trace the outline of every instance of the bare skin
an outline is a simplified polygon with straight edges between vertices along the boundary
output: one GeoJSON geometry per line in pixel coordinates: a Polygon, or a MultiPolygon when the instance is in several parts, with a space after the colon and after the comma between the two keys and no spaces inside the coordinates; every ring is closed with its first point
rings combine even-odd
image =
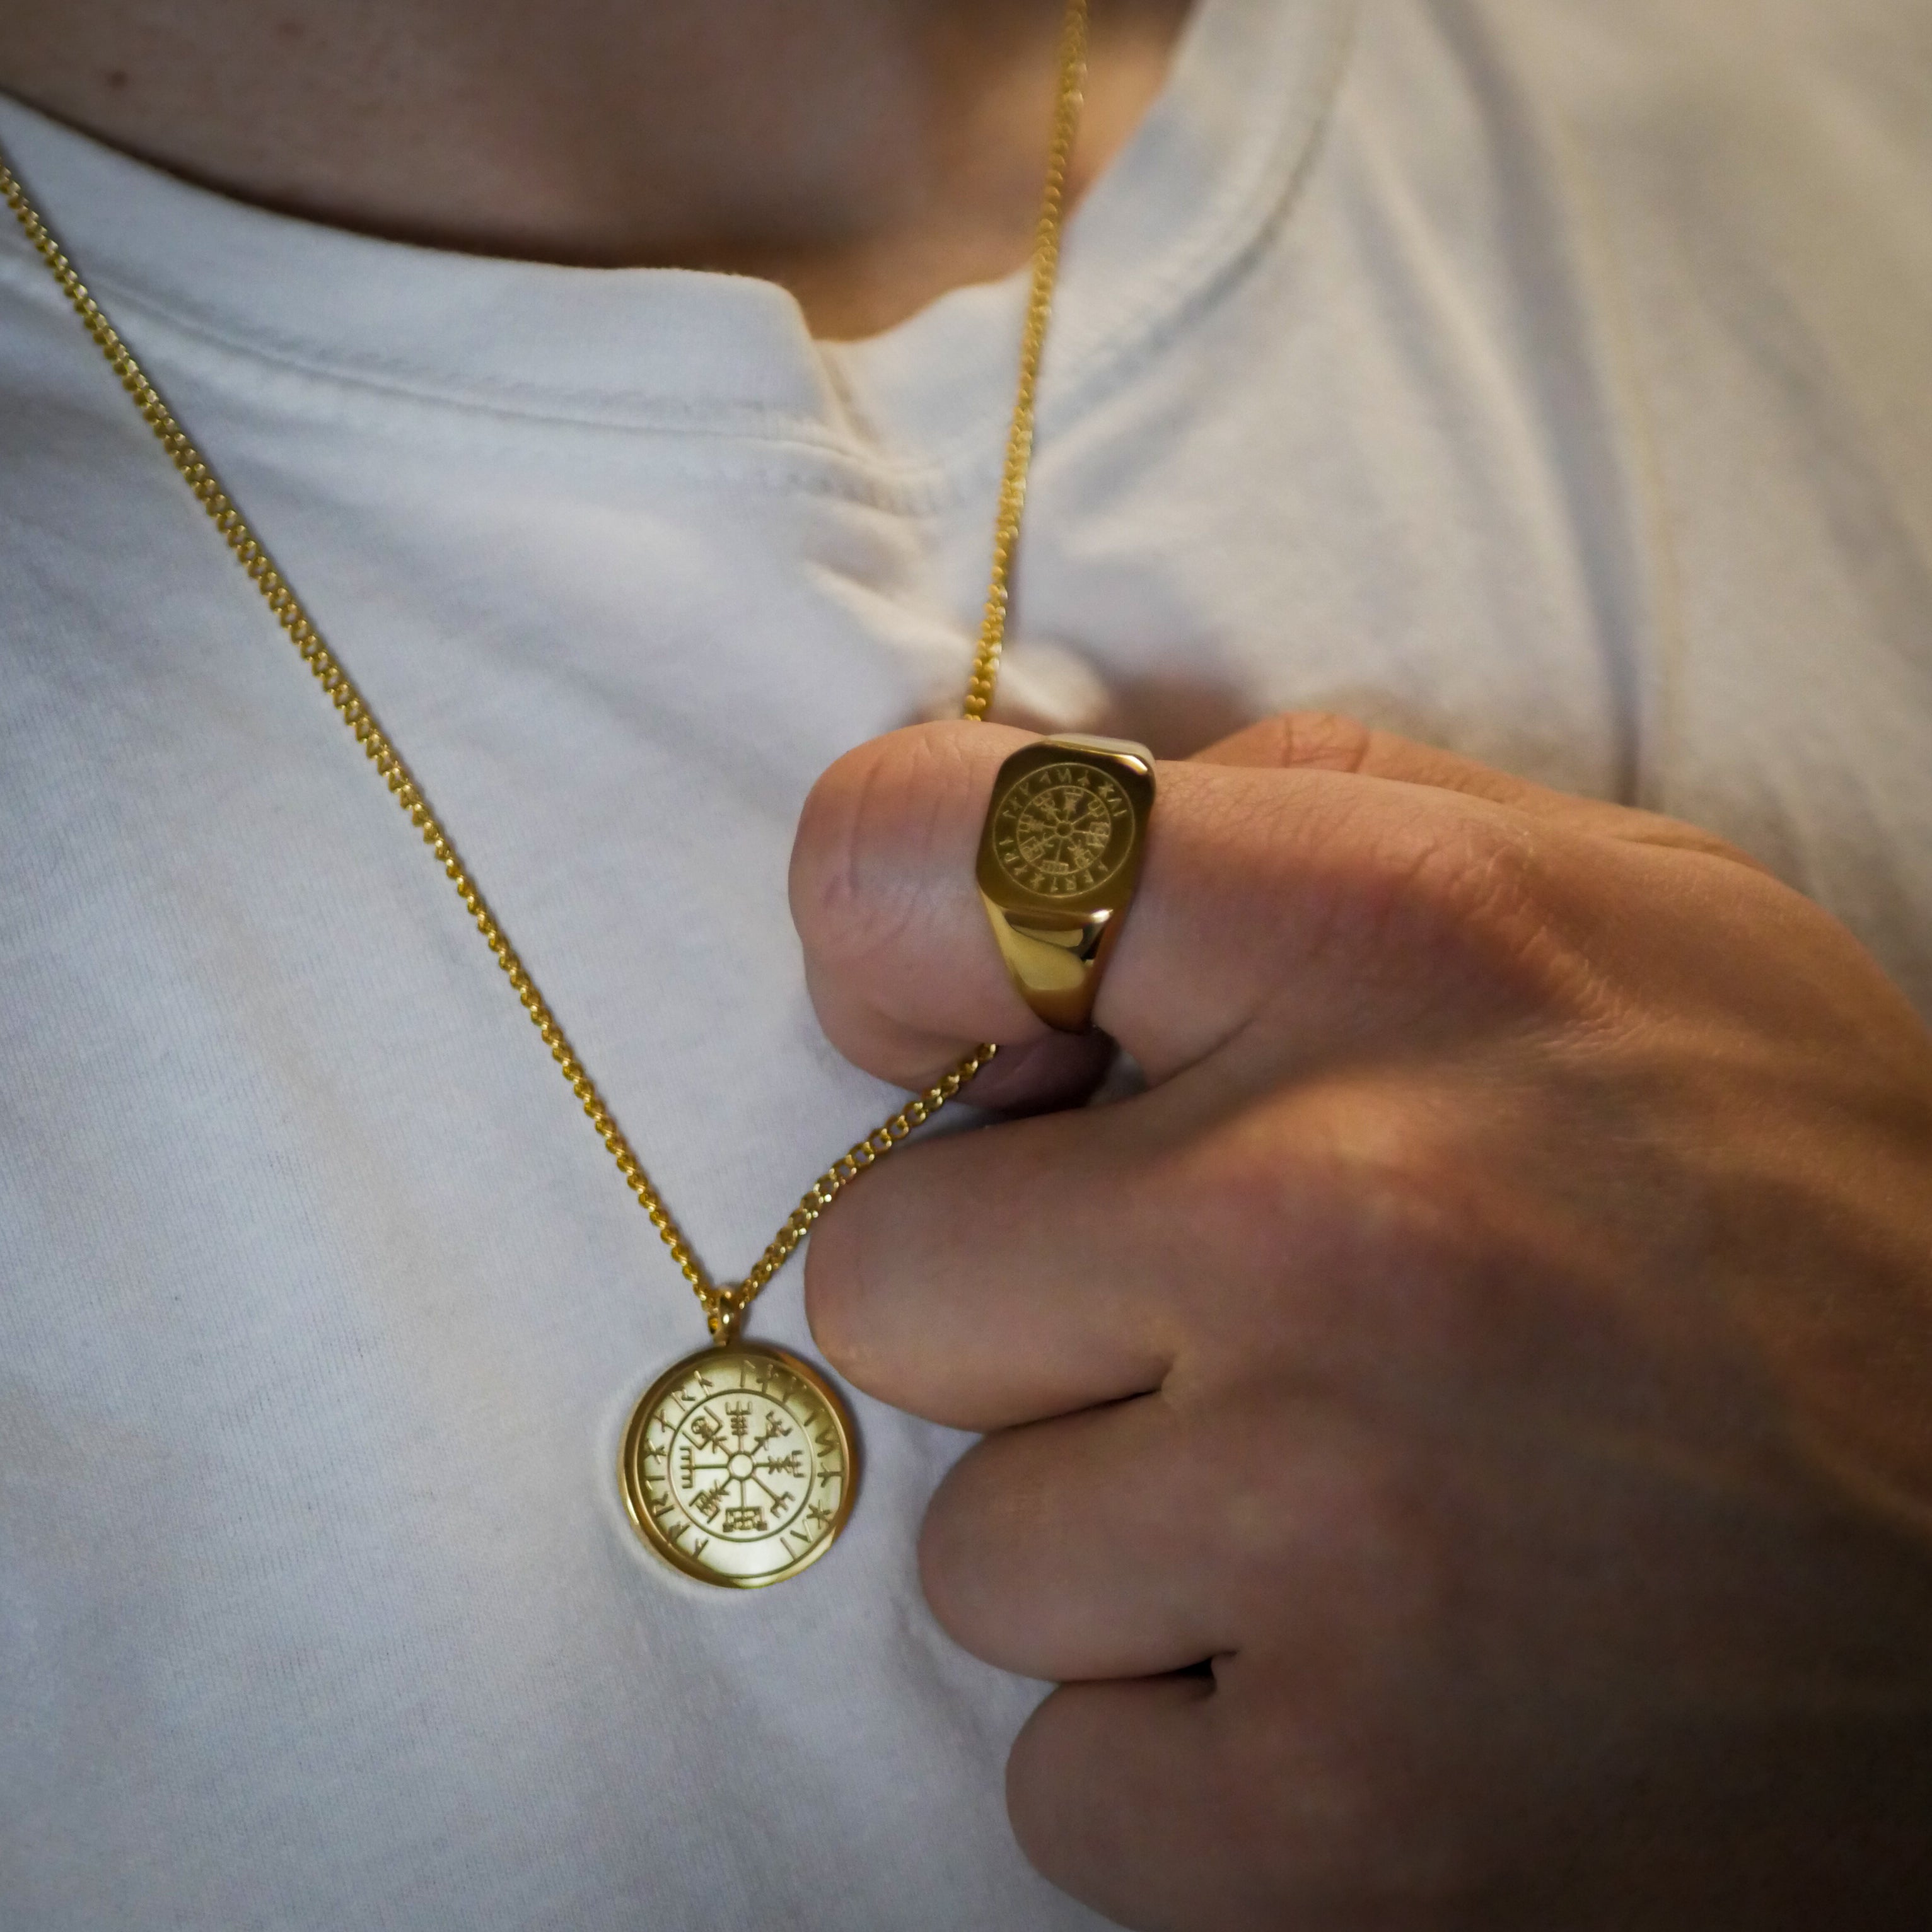
{"type": "MultiPolygon", "coordinates": [[[[820,1346],[858,1386],[938,1422],[990,1432],[940,1486],[922,1535],[922,1574],[938,1618],[966,1648],[1006,1669],[1059,1682],[1015,1746],[1007,1796],[1020,1841],[1046,1875],[1129,1926],[1183,1932],[1462,1927],[1536,1932],[1923,1928],[1932,1914],[1932,1036],[1849,934],[1719,841],[1672,820],[1571,797],[1339,720],[1263,723],[1184,764],[1165,766],[1146,870],[1096,1013],[1150,1078],[1146,1094],[1096,1110],[1052,1112],[908,1150],[839,1202],[812,1238],[806,1292],[820,1346]]],[[[971,884],[977,828],[1012,729],[916,726],[848,754],[813,792],[794,851],[792,898],[818,1009],[835,1043],[862,1066],[910,1085],[975,1040],[995,1040],[1009,1106],[1067,1100],[1094,1064],[1046,1034],[1010,986],[971,884]]]]}
{"type": "MultiPolygon", "coordinates": [[[[820,337],[857,338],[890,326],[950,287],[1004,275],[1028,256],[1052,98],[1060,0],[733,0],[702,5],[642,5],[630,0],[14,0],[0,38],[0,87],[104,140],[236,197],[363,232],[466,250],[578,264],[711,268],[766,277],[790,289],[820,337]]],[[[1097,9],[1074,192],[1106,164],[1160,86],[1186,0],[1115,0],[1097,9]]]]}
{"type": "MultiPolygon", "coordinates": [[[[1130,1924],[1156,1928],[1521,1927],[1527,1932],[1921,1928],[1932,1912],[1932,1040],[1869,958],[1824,915],[1693,828],[1556,795],[1402,741],[1308,719],[1273,722],[1165,772],[1150,866],[1098,1013],[1150,1076],[1145,1096],[909,1149],[842,1200],[812,1240],[807,1291],[826,1352],[861,1387],[939,1420],[989,1431],[934,1499],[921,1552],[933,1606],[961,1642],[999,1665],[1060,1681],[1015,1748],[1009,1802],[1023,1846],[1050,1877],[1130,1924]]],[[[822,334],[860,334],[1024,258],[1036,190],[1057,0],[754,0],[672,10],[601,0],[352,0],[304,10],[209,0],[16,0],[0,40],[0,85],[100,136],[232,194],[376,234],[560,261],[724,268],[783,281],[822,334]]],[[[1006,729],[925,727],[861,748],[820,782],[800,826],[793,895],[814,997],[831,1037],[860,1065],[910,1085],[979,1039],[1007,1045],[979,1093],[1021,1111],[1064,1106],[1092,1084],[1106,1042],[1046,1037],[1007,984],[970,884],[972,846],[1006,729]]],[[[1181,8],[1140,0],[1101,11],[1080,175],[1102,166],[1156,86],[1181,8]]]]}

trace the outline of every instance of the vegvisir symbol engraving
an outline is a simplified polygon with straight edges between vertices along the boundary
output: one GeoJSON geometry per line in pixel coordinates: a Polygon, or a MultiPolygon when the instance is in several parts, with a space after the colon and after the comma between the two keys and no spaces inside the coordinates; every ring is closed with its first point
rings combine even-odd
{"type": "Polygon", "coordinates": [[[640,1407],[626,1443],[625,1476],[633,1514],[662,1550],[668,1546],[693,1573],[730,1581],[757,1581],[788,1572],[813,1556],[843,1523],[850,1478],[844,1424],[824,1388],[802,1370],[764,1357],[755,1345],[704,1357],[705,1379],[688,1364],[667,1378],[640,1407]]]}
{"type": "Polygon", "coordinates": [[[1018,779],[1000,800],[993,820],[994,850],[1001,870],[1022,889],[1043,897],[1070,897],[1096,890],[1120,868],[1131,847],[1132,808],[1126,792],[1112,775],[1096,766],[1068,763],[1036,769],[1018,779]]]}

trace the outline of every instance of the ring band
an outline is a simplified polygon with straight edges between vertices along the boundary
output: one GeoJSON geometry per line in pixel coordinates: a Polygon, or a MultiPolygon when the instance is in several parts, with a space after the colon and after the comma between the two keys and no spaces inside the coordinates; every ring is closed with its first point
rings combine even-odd
{"type": "Polygon", "coordinates": [[[1013,753],[1000,766],[986,817],[976,866],[976,880],[995,937],[1016,986],[1035,1014],[1054,1028],[1075,1033],[1088,1028],[1107,958],[1136,890],[1155,796],[1154,758],[1146,747],[1129,741],[1078,736],[1047,736],[1013,753]]]}

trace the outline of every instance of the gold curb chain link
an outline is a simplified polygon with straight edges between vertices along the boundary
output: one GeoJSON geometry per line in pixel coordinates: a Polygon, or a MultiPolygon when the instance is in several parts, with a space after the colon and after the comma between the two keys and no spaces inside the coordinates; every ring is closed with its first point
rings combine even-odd
{"type": "Polygon", "coordinates": [[[1032,451],[1037,380],[1058,278],[1066,182],[1080,118],[1081,92],[1087,56],[1088,0],[1066,0],[1059,46],[1056,100],[1046,174],[1036,228],[1028,298],[1022,330],[1019,370],[996,514],[990,578],[976,655],[963,706],[963,716],[973,722],[982,721],[994,696],[1011,597],[1011,574],[1023,517],[1032,451]]]}
{"type": "MultiPolygon", "coordinates": [[[[163,448],[449,880],[623,1178],[704,1308],[713,1335],[729,1340],[750,1306],[838,1193],[954,1098],[996,1054],[996,1046],[986,1042],[830,1165],[817,1178],[739,1284],[712,1282],[474,880],[399,752],[260,542],[58,245],[3,157],[0,159],[0,194],[163,448]]],[[[1085,56],[1087,0],[1068,0],[1060,37],[1058,88],[1047,178],[1036,236],[1017,394],[1009,436],[996,524],[992,579],[963,715],[976,722],[984,716],[996,684],[1032,442],[1034,395],[1057,270],[1066,171],[1077,124],[1085,56]]]]}

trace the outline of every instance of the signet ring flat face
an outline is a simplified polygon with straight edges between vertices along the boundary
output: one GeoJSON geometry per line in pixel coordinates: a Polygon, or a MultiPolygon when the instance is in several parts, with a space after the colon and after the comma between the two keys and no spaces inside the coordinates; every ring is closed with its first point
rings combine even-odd
{"type": "Polygon", "coordinates": [[[997,775],[975,866],[976,883],[996,939],[1016,987],[1035,1013],[1054,1028],[1075,1033],[1088,1029],[1107,958],[1135,892],[1156,792],[1153,755],[1144,746],[1127,741],[1074,735],[1046,737],[1013,753],[997,775]]]}

